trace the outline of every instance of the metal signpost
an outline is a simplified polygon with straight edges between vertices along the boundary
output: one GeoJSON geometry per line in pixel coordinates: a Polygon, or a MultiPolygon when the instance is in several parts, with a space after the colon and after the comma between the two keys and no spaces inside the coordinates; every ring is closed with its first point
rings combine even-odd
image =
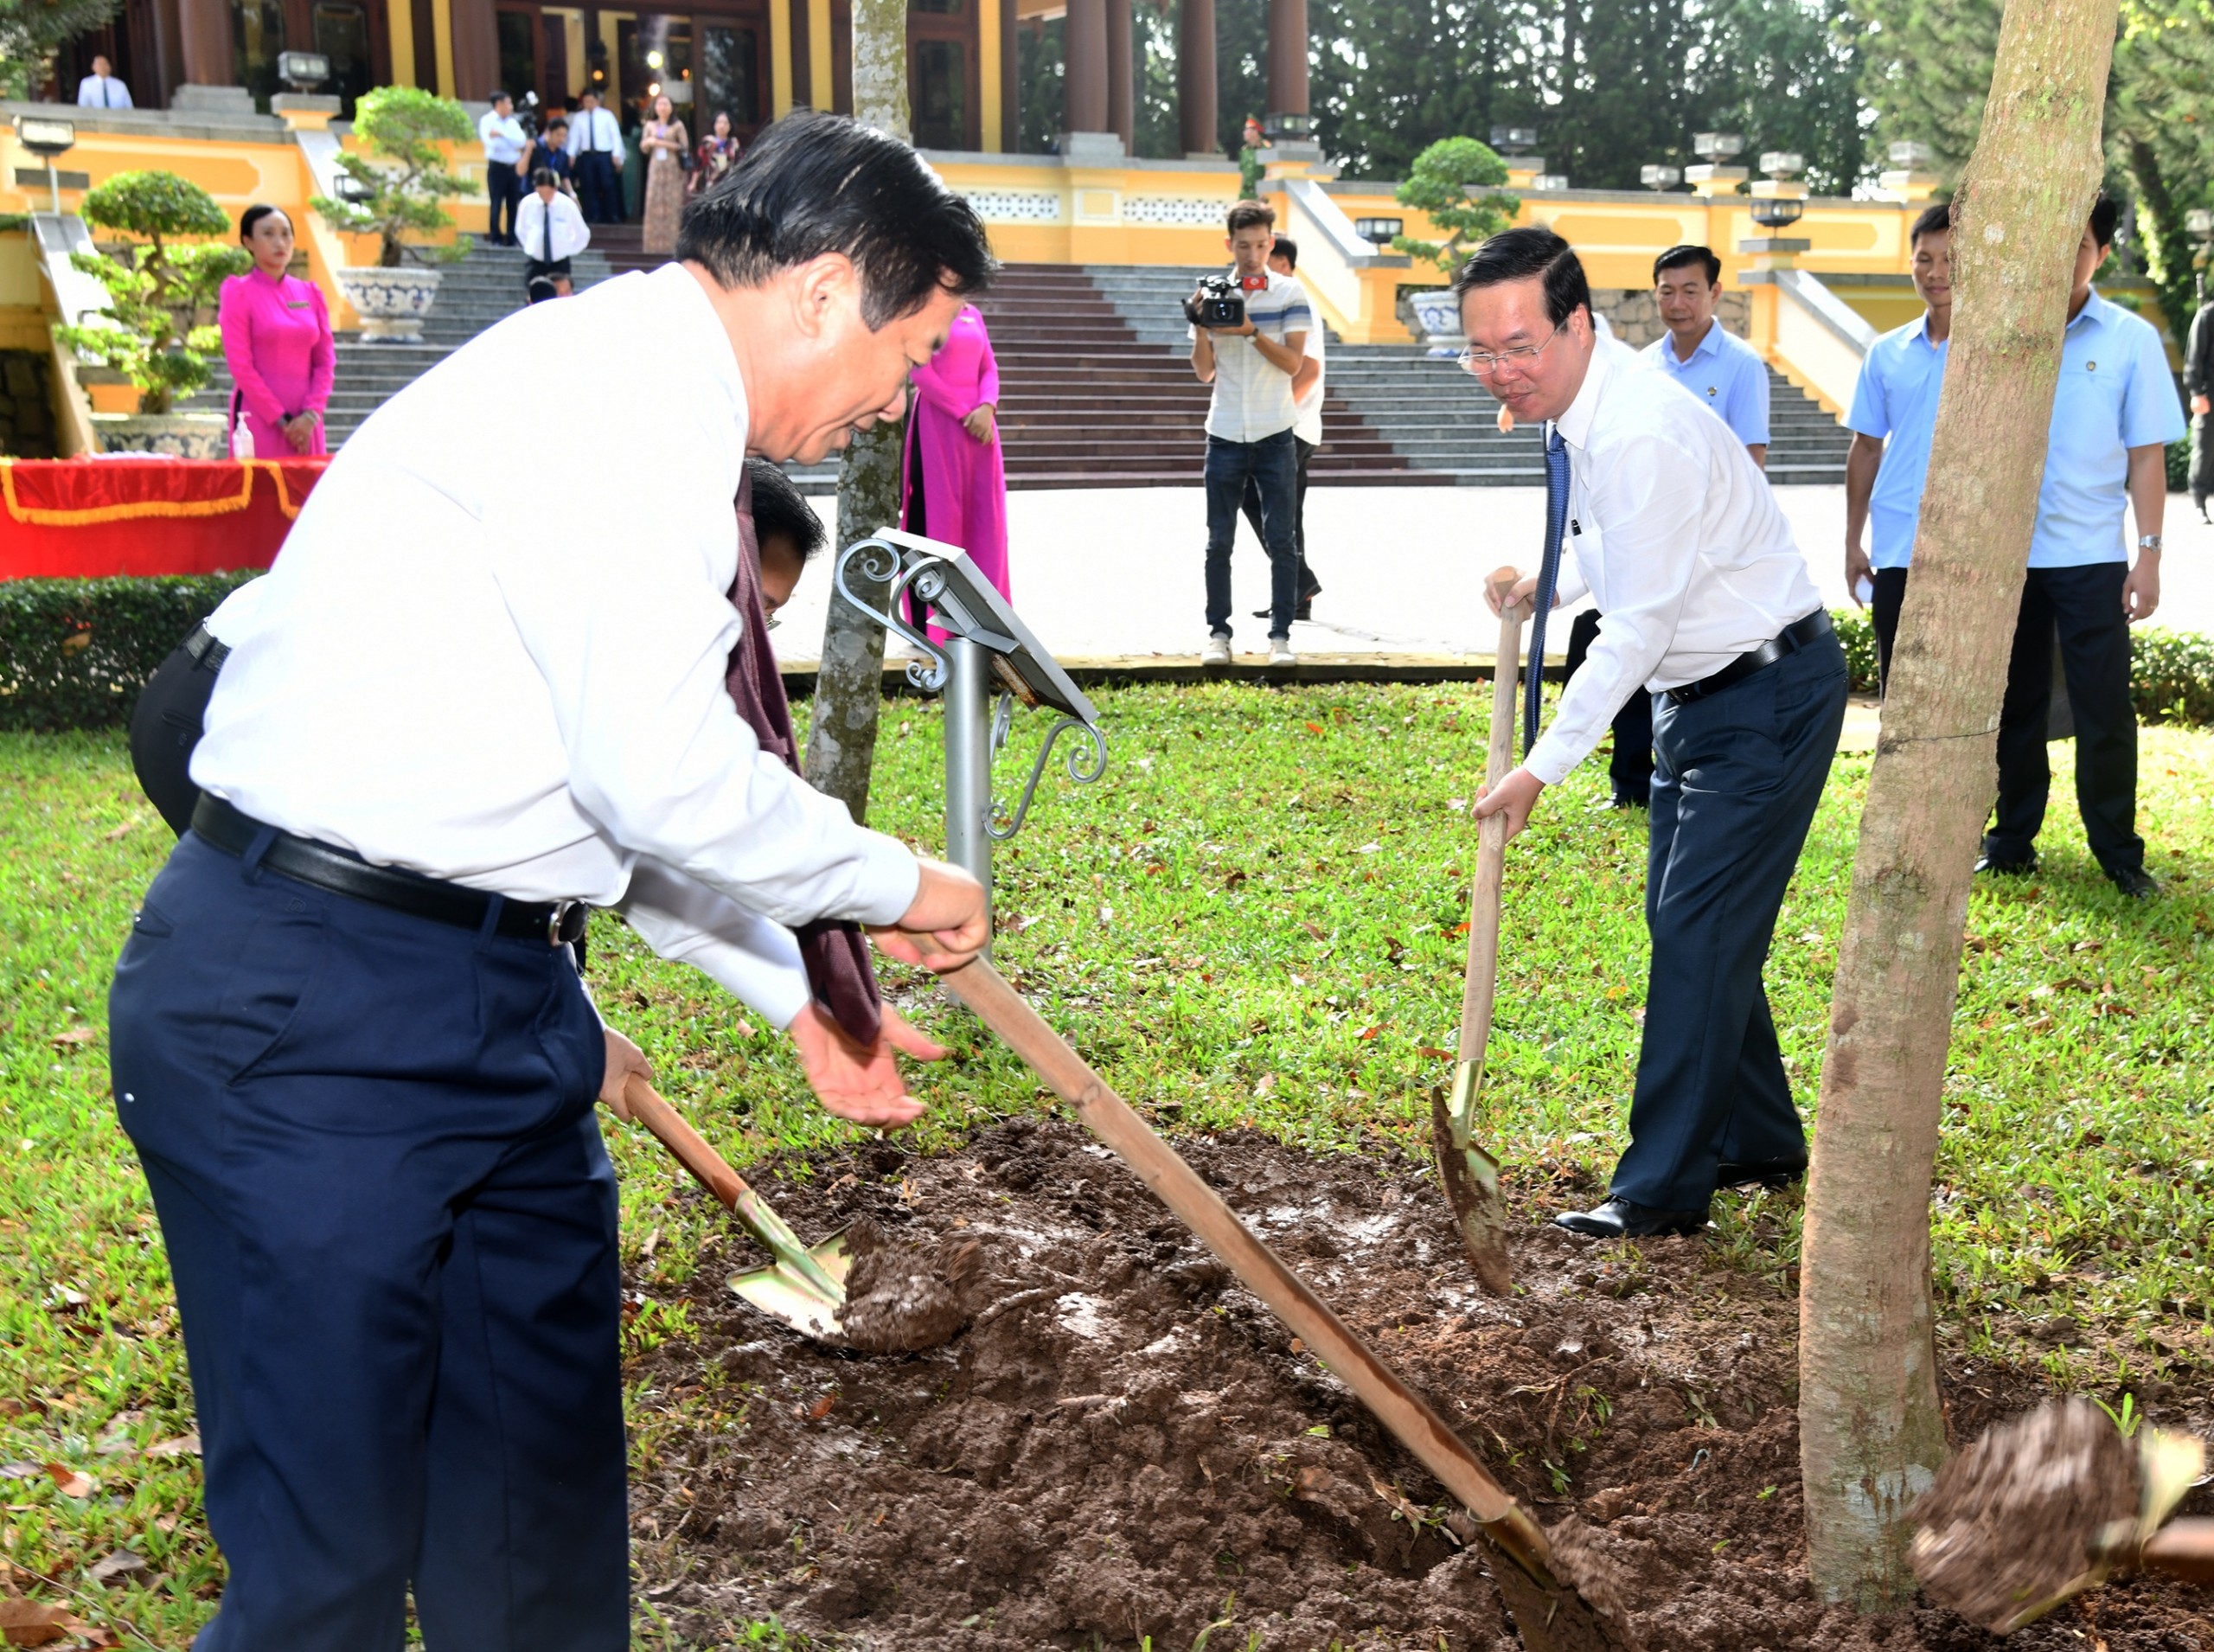
{"type": "Polygon", "coordinates": [[[838,560],[835,579],[838,595],[924,653],[905,668],[911,683],[945,695],[946,859],[970,872],[990,892],[993,843],[1014,838],[1026,817],[1055,741],[1072,730],[1085,743],[1071,748],[1065,759],[1066,773],[1078,784],[1097,781],[1106,767],[1107,746],[1093,705],[961,548],[887,528],[848,548],[838,560]],[[1046,736],[1020,797],[1002,823],[991,796],[994,755],[1008,742],[1017,701],[1061,714],[1046,736]],[[905,621],[904,597],[912,593],[950,637],[942,645],[905,621]],[[872,581],[889,582],[884,611],[856,598],[847,581],[849,568],[872,581]]]}
{"type": "Polygon", "coordinates": [[[11,121],[20,146],[45,160],[49,188],[50,212],[58,218],[60,212],[58,176],[54,162],[74,146],[74,128],[72,121],[17,114],[11,121]]]}

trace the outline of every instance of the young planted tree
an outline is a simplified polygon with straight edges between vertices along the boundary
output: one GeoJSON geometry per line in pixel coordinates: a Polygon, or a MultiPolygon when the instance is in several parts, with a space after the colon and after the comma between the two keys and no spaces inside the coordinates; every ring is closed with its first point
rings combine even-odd
{"type": "MultiPolygon", "coordinates": [[[[834,594],[829,604],[804,759],[805,777],[815,788],[845,802],[856,822],[865,820],[880,709],[885,634],[882,625],[834,594]]],[[[910,141],[905,0],[854,0],[852,65],[854,115],[864,123],[905,142],[910,141]]],[[[841,458],[834,552],[898,522],[905,420],[880,423],[856,436],[841,458]]],[[[848,580],[856,596],[882,611],[887,586],[856,575],[848,580]]]]}
{"type": "Polygon", "coordinates": [[[1495,191],[1507,178],[1506,163],[1494,150],[1472,137],[1442,138],[1424,150],[1394,194],[1398,203],[1424,211],[1434,226],[1448,234],[1443,244],[1400,234],[1391,243],[1396,252],[1437,263],[1449,277],[1478,243],[1511,225],[1520,205],[1515,197],[1495,191]]]}
{"type": "Polygon", "coordinates": [[[352,199],[313,198],[310,206],[335,228],[352,234],[374,234],[381,239],[377,267],[398,268],[411,253],[420,262],[450,262],[466,255],[467,247],[458,242],[445,246],[423,246],[419,238],[438,234],[453,225],[442,199],[470,193],[470,186],[446,170],[447,144],[475,143],[476,130],[460,103],[418,88],[395,86],[374,88],[357,101],[354,130],[364,152],[341,150],[336,163],[356,192],[352,199]]]}
{"type": "Polygon", "coordinates": [[[2117,0],[2008,0],[1983,125],[1956,198],[1954,323],[1913,563],[1865,804],[1834,989],[1804,1226],[1801,1309],[1801,1445],[1811,1574],[1822,1596],[1874,1611],[1904,1608],[1915,1589],[1904,1559],[1905,1510],[1932,1480],[1944,1450],[1930,1302],[1929,1201],[1972,865],[1996,784],[1996,729],[2036,509],[2075,254],[2101,175],[2100,135],[2117,0]]]}
{"type": "Polygon", "coordinates": [[[116,174],[85,195],[80,210],[86,223],[138,238],[112,253],[73,253],[72,265],[99,280],[110,295],[106,317],[80,324],[56,323],[53,331],[60,343],[121,371],[138,391],[141,413],[160,415],[208,382],[210,355],[221,348],[213,314],[222,279],[249,268],[251,260],[241,247],[223,239],[232,227],[228,215],[205,190],[171,172],[147,170],[116,174]]]}

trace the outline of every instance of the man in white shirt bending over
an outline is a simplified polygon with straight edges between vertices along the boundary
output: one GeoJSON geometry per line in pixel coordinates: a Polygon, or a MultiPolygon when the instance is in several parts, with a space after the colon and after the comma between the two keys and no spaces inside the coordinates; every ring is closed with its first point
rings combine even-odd
{"type": "Polygon", "coordinates": [[[1200,380],[1212,384],[1205,471],[1208,523],[1206,573],[1207,641],[1201,658],[1208,665],[1228,665],[1232,632],[1230,560],[1239,508],[1250,480],[1261,490],[1263,542],[1271,561],[1270,664],[1280,667],[1296,663],[1289,641],[1298,597],[1294,377],[1301,365],[1314,317],[1304,290],[1296,280],[1267,267],[1273,240],[1274,212],[1259,202],[1245,201],[1231,208],[1227,222],[1237,320],[1209,321],[1205,290],[1195,291],[1186,310],[1193,320],[1191,362],[1200,380]]]}
{"type": "Polygon", "coordinates": [[[92,72],[80,80],[76,100],[79,106],[114,109],[130,109],[134,106],[131,95],[126,84],[113,75],[111,61],[104,54],[95,54],[92,63],[92,72]]]}
{"type": "Polygon", "coordinates": [[[976,880],[860,825],[760,745],[725,685],[741,631],[737,498],[747,453],[816,463],[863,426],[902,414],[910,369],[928,361],[993,268],[982,224],[905,145],[834,116],[783,118],[684,223],[675,262],[502,320],[386,402],[335,458],[231,643],[190,769],[204,796],[133,925],[110,999],[114,1095],[153,1191],[179,1299],[203,1444],[208,1521],[230,1566],[221,1610],[200,1642],[220,1652],[398,1645],[410,1596],[426,1641],[451,1648],[630,1647],[617,1196],[594,1103],[617,1103],[644,1060],[600,1021],[570,957],[586,906],[620,907],[646,944],[696,965],[790,1035],[809,1085],[841,1116],[886,1127],[917,1117],[893,1053],[935,1048],[887,1011],[873,1046],[841,1033],[812,993],[794,926],[855,919],[893,957],[950,969],[982,947],[985,898],[976,880]],[[578,363],[617,360],[651,417],[601,421],[593,463],[554,477],[513,459],[510,425],[486,409],[556,407],[573,395],[578,363]]]}
{"type": "Polygon", "coordinates": [[[1479,800],[1477,816],[1505,813],[1511,836],[1526,824],[1542,792],[1585,759],[1629,695],[1652,695],[1654,750],[1647,906],[1652,957],[1628,1148],[1597,1209],[1563,1213],[1556,1225],[1600,1239],[1697,1231],[1718,1186],[1784,1181],[1804,1173],[1806,1149],[1761,977],[1772,930],[1834,754],[1846,699],[1845,656],[1790,528],[1744,439],[1670,375],[1641,365],[1629,348],[1594,335],[1585,272],[1568,243],[1550,230],[1529,226],[1497,234],[1480,247],[1456,280],[1469,347],[1462,362],[1521,422],[1547,420],[1548,526],[1536,573],[1494,574],[1487,597],[1533,606],[1528,657],[1539,661],[1548,611],[1590,588],[1603,616],[1584,667],[1563,692],[1552,727],[1539,739],[1539,679],[1532,674],[1524,707],[1524,763],[1479,800]],[[1562,539],[1574,547],[1580,580],[1560,581],[1562,539]]]}
{"type": "Polygon", "coordinates": [[[567,298],[573,291],[571,259],[590,245],[591,233],[576,202],[560,191],[557,176],[550,168],[540,168],[531,176],[532,191],[521,203],[515,217],[516,238],[526,255],[526,284],[542,277],[551,281],[558,297],[567,298]]]}
{"type": "Polygon", "coordinates": [[[516,246],[515,229],[515,212],[523,191],[516,168],[529,137],[514,115],[512,100],[505,92],[495,90],[490,99],[490,107],[479,120],[478,129],[485,156],[488,199],[488,238],[496,245],[516,246]]]}

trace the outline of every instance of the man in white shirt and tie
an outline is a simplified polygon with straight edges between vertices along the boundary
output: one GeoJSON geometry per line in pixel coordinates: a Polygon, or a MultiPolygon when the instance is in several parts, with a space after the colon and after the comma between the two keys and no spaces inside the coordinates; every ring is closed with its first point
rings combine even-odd
{"type": "Polygon", "coordinates": [[[134,106],[131,95],[126,84],[113,75],[111,61],[106,54],[96,54],[93,59],[91,73],[81,79],[76,99],[79,107],[130,109],[134,106]]]}
{"type": "Polygon", "coordinates": [[[553,281],[557,296],[566,298],[573,291],[570,259],[590,245],[591,233],[576,203],[560,190],[558,177],[550,169],[540,168],[531,176],[532,191],[522,202],[516,214],[516,237],[527,256],[526,284],[542,276],[553,281]]]}
{"type": "Polygon", "coordinates": [[[516,246],[514,219],[523,189],[515,169],[529,138],[513,113],[513,102],[506,92],[495,90],[490,99],[490,108],[479,119],[478,129],[486,159],[489,240],[498,245],[516,246]]]}
{"type": "Polygon", "coordinates": [[[515,315],[477,336],[379,408],[335,459],[234,634],[190,769],[203,797],[138,915],[110,997],[113,1094],[152,1188],[179,1301],[203,1444],[208,1521],[230,1567],[221,1610],[198,1642],[213,1652],[399,1645],[408,1600],[432,1645],[626,1649],[630,1645],[617,1202],[594,1103],[617,1100],[643,1058],[601,1023],[569,954],[587,906],[619,907],[648,945],[696,965],[790,1033],[807,1079],[833,1111],[883,1127],[918,1117],[893,1053],[935,1049],[887,1009],[873,1047],[841,1032],[813,991],[794,926],[854,919],[901,960],[950,969],[985,942],[984,893],[973,879],[859,825],[758,742],[726,686],[739,637],[738,495],[747,453],[815,463],[904,405],[910,369],[928,361],[993,268],[982,224],[907,147],[846,119],[801,113],[780,120],[682,227],[675,263],[515,315]],[[511,460],[509,426],[488,408],[552,408],[573,395],[578,363],[619,359],[649,418],[601,421],[594,463],[554,477],[511,460]]]}
{"type": "Polygon", "coordinates": [[[1652,694],[1655,748],[1647,900],[1651,963],[1629,1144],[1601,1206],[1555,1219],[1568,1231],[1601,1239],[1697,1231],[1717,1186],[1787,1181],[1804,1172],[1806,1148],[1760,976],[1775,922],[1829,770],[1845,711],[1846,673],[1843,653],[1788,524],[1745,443],[1698,397],[1593,330],[1586,276],[1571,246],[1550,230],[1530,226],[1500,234],[1481,246],[1456,279],[1469,349],[1462,360],[1521,423],[1547,420],[1548,526],[1537,573],[1494,574],[1487,598],[1533,605],[1532,677],[1524,710],[1524,762],[1478,801],[1478,817],[1504,813],[1511,836],[1526,824],[1542,792],[1585,759],[1630,694],[1652,694]],[[1536,663],[1549,610],[1588,588],[1604,615],[1584,668],[1562,694],[1552,727],[1539,739],[1536,663]],[[1562,541],[1574,548],[1579,580],[1559,578],[1562,541]]]}
{"type": "Polygon", "coordinates": [[[598,93],[587,88],[580,94],[578,109],[570,124],[567,148],[575,163],[576,183],[585,219],[593,224],[623,221],[624,215],[619,175],[626,157],[619,125],[613,112],[601,107],[598,93]]]}

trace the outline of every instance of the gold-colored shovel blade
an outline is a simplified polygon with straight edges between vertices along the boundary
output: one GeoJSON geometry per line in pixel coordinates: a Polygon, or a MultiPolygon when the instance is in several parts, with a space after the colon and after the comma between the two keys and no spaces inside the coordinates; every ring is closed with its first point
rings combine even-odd
{"type": "Polygon", "coordinates": [[[841,1316],[846,1304],[844,1285],[850,1265],[843,1230],[809,1249],[808,1254],[837,1287],[834,1294],[826,1292],[782,1260],[766,1268],[731,1274],[726,1286],[758,1310],[811,1337],[829,1342],[843,1342],[841,1316]]]}
{"type": "Polygon", "coordinates": [[[1433,1093],[1433,1140],[1442,1181],[1456,1226],[1483,1289],[1495,1296],[1506,1296],[1512,1285],[1507,1248],[1507,1212],[1499,1183],[1499,1162],[1473,1138],[1474,1113],[1484,1065],[1480,1058],[1456,1064],[1451,1103],[1433,1093]]]}

